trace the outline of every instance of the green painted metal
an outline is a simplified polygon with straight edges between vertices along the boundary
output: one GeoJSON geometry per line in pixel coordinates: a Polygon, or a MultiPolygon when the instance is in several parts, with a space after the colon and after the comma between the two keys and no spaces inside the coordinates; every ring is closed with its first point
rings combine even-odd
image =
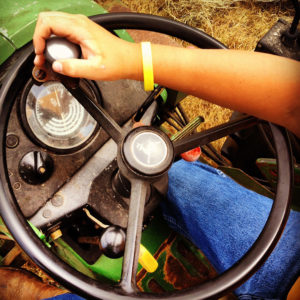
{"type": "Polygon", "coordinates": [[[4,36],[3,36],[1,32],[0,33],[0,64],[5,61],[8,57],[14,53],[16,49],[14,45],[4,36]]]}
{"type": "MultiPolygon", "coordinates": [[[[163,89],[161,93],[160,92],[160,96],[161,98],[163,103],[165,104],[167,100],[168,96],[168,93],[166,89],[163,89]]],[[[155,83],[154,86],[155,88],[159,85],[155,83]]]]}
{"type": "MultiPolygon", "coordinates": [[[[28,0],[6,1],[2,0],[0,3],[0,64],[1,64],[18,49],[31,41],[39,12],[46,11],[62,11],[77,14],[83,14],[89,16],[100,14],[107,13],[105,9],[93,1],[91,0],[53,0],[49,1],[45,0],[28,0]]],[[[121,29],[122,30],[116,30],[117,35],[121,38],[131,42],[134,41],[126,31],[121,29]]]]}
{"type": "MultiPolygon", "coordinates": [[[[276,188],[278,178],[277,167],[277,163],[275,159],[265,158],[260,158],[256,160],[256,164],[263,175],[268,181],[272,188],[275,190],[276,188]]],[[[291,208],[295,210],[300,211],[300,165],[296,163],[294,165],[294,183],[292,193],[292,201],[291,208]]]]}
{"type": "Polygon", "coordinates": [[[171,141],[174,142],[187,136],[193,133],[199,125],[203,122],[204,122],[204,118],[201,116],[197,116],[186,125],[179,131],[175,133],[175,134],[170,137],[171,141]]]}
{"type": "MultiPolygon", "coordinates": [[[[143,232],[141,242],[147,249],[153,256],[161,245],[171,232],[169,228],[160,216],[155,216],[151,223],[147,227],[143,232]]],[[[95,264],[88,266],[92,271],[103,276],[112,281],[117,282],[119,281],[121,277],[123,258],[115,259],[111,259],[102,254],[95,264]]],[[[138,272],[143,268],[139,263],[138,272]]]]}
{"type": "Polygon", "coordinates": [[[159,266],[157,270],[153,274],[149,273],[147,273],[143,279],[139,282],[138,283],[139,288],[143,291],[149,293],[153,292],[153,291],[150,286],[151,281],[155,280],[156,283],[165,291],[173,291],[174,289],[173,285],[168,282],[164,280],[164,265],[166,261],[167,257],[167,253],[164,251],[159,257],[157,260],[159,266]]]}
{"type": "Polygon", "coordinates": [[[134,42],[134,41],[127,31],[123,29],[118,29],[120,30],[116,30],[114,31],[120,38],[129,42],[134,42]]]}
{"type": "Polygon", "coordinates": [[[7,229],[3,222],[1,218],[0,219],[0,232],[4,234],[8,237],[13,240],[13,238],[7,229]]]}
{"type": "Polygon", "coordinates": [[[157,293],[176,290],[191,287],[207,280],[214,278],[217,274],[214,269],[200,250],[195,247],[192,243],[183,237],[172,232],[164,242],[160,250],[155,255],[159,265],[158,269],[153,273],[147,273],[142,271],[137,275],[139,289],[146,292],[157,293]]]}
{"type": "MultiPolygon", "coordinates": [[[[153,287],[153,282],[161,291],[173,291],[179,288],[178,285],[184,277],[188,276],[191,280],[191,286],[216,276],[216,273],[202,252],[198,249],[190,242],[181,236],[175,233],[168,227],[160,214],[157,214],[146,227],[142,235],[142,243],[157,259],[159,266],[157,270],[153,273],[147,273],[140,265],[138,270],[137,279],[139,288],[143,291],[150,292],[157,292],[153,287]],[[170,259],[179,266],[181,266],[179,271],[173,268],[170,259]]],[[[99,279],[114,283],[118,282],[121,278],[122,264],[123,258],[111,259],[102,254],[93,265],[89,264],[72,249],[68,244],[63,241],[63,237],[55,240],[52,249],[67,263],[79,271],[94,279],[99,279]]],[[[185,284],[190,284],[189,280],[185,280],[185,284]]]]}
{"type": "Polygon", "coordinates": [[[68,244],[64,242],[62,238],[58,238],[58,239],[54,241],[54,248],[57,255],[63,260],[75,269],[80,272],[94,279],[96,279],[97,278],[95,274],[90,270],[89,265],[86,261],[79,256],[68,244]]]}
{"type": "Polygon", "coordinates": [[[50,243],[48,243],[47,239],[44,233],[37,228],[29,221],[27,221],[28,223],[31,227],[35,233],[40,239],[41,240],[43,241],[48,248],[52,248],[51,247],[50,243]]]}
{"type": "Polygon", "coordinates": [[[229,176],[241,185],[248,189],[252,190],[260,194],[269,198],[274,199],[274,193],[273,193],[268,189],[264,186],[258,182],[252,177],[250,176],[240,169],[236,168],[223,166],[219,166],[218,169],[219,169],[229,176]]]}
{"type": "Polygon", "coordinates": [[[8,230],[5,225],[1,217],[0,218],[0,232],[4,234],[8,237],[13,240],[13,238],[8,230]]]}
{"type": "Polygon", "coordinates": [[[166,222],[164,221],[162,216],[158,213],[153,217],[153,218],[149,224],[145,226],[147,226],[142,235],[141,242],[147,249],[151,254],[155,254],[161,245],[165,240],[171,233],[172,231],[168,226],[166,222]]]}
{"type": "Polygon", "coordinates": [[[193,253],[196,255],[198,259],[203,259],[204,261],[205,266],[208,268],[210,267],[208,263],[204,260],[204,256],[202,255],[198,255],[196,247],[193,247],[191,248],[191,246],[186,240],[182,239],[177,239],[172,245],[171,247],[171,251],[174,256],[179,260],[192,276],[196,276],[201,275],[197,270],[194,265],[191,264],[178,250],[179,243],[181,243],[185,244],[185,246],[190,248],[190,249],[193,249],[193,253]]]}
{"type": "MultiPolygon", "coordinates": [[[[85,274],[93,278],[99,278],[114,282],[118,282],[121,277],[123,258],[116,259],[112,259],[105,256],[106,255],[101,255],[97,261],[93,265],[89,264],[79,255],[65,242],[64,243],[63,237],[54,241],[55,247],[55,251],[62,259],[73,267],[85,274]]],[[[148,250],[153,256],[161,245],[166,238],[167,238],[171,231],[161,217],[155,217],[152,221],[147,227],[144,231],[142,237],[142,243],[148,250]]],[[[142,268],[139,264],[138,273],[142,268]]]]}
{"type": "Polygon", "coordinates": [[[97,14],[106,13],[106,11],[92,0],[53,0],[49,1],[45,0],[28,0],[6,1],[1,0],[0,3],[0,31],[2,40],[0,46],[1,46],[0,63],[1,64],[14,52],[12,51],[20,48],[30,41],[32,38],[38,14],[42,11],[52,11],[54,10],[72,13],[80,13],[89,16],[97,14]]]}
{"type": "Polygon", "coordinates": [[[97,261],[92,265],[87,266],[94,272],[94,273],[101,277],[103,277],[109,280],[109,281],[116,282],[120,281],[122,270],[123,257],[116,259],[111,259],[104,255],[101,255],[97,261]]]}

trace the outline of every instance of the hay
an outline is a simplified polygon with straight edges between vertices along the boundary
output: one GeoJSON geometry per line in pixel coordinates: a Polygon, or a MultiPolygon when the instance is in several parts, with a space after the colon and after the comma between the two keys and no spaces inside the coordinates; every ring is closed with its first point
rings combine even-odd
{"type": "Polygon", "coordinates": [[[289,3],[281,2],[270,2],[266,3],[250,1],[224,0],[154,0],[150,1],[130,0],[121,0],[133,11],[144,13],[148,13],[168,17],[204,31],[222,42],[230,48],[235,49],[253,50],[258,41],[272,26],[279,18],[283,18],[290,22],[294,12],[292,7],[289,3]]]}

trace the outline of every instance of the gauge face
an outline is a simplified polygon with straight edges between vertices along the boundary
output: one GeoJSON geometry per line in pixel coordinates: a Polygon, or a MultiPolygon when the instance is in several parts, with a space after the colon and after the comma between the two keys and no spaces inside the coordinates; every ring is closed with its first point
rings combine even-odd
{"type": "MultiPolygon", "coordinates": [[[[60,82],[49,81],[39,86],[32,84],[28,92],[23,98],[21,105],[21,114],[23,118],[25,117],[25,122],[35,139],[39,142],[54,150],[66,151],[72,149],[77,149],[85,144],[95,131],[97,127],[97,123],[81,105],[60,82]]],[[[85,90],[89,89],[90,94],[90,88],[85,81],[85,87],[81,87],[85,90]]]]}

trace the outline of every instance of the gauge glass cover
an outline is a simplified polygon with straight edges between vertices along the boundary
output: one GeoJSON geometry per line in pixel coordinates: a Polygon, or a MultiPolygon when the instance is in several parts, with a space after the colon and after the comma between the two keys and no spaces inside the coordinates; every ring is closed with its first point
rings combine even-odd
{"type": "Polygon", "coordinates": [[[45,145],[55,149],[66,150],[79,147],[85,143],[92,135],[97,127],[97,123],[87,111],[83,107],[60,82],[47,82],[39,86],[33,84],[26,98],[25,108],[26,120],[31,130],[36,138],[45,145]]]}

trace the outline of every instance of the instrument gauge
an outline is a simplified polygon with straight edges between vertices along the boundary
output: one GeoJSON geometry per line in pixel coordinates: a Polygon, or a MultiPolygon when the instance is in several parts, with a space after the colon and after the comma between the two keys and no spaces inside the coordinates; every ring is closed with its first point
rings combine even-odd
{"type": "MultiPolygon", "coordinates": [[[[93,118],[60,82],[52,81],[46,82],[41,85],[36,85],[31,79],[25,87],[20,104],[21,119],[27,134],[37,143],[44,147],[48,148],[53,151],[64,153],[77,150],[85,145],[95,133],[98,127],[97,123],[93,118]]],[[[99,102],[100,98],[100,94],[93,82],[82,80],[80,84],[82,89],[94,100],[99,102]]]]}

